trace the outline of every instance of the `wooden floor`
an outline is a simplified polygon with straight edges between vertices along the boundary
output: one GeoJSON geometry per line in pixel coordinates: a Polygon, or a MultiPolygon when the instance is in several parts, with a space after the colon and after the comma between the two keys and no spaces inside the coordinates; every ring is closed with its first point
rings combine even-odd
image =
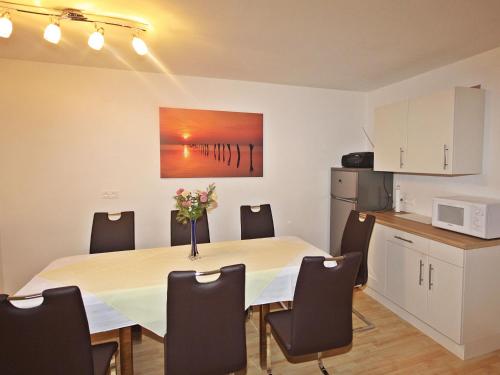
{"type": "MultiPolygon", "coordinates": [[[[473,374],[500,374],[500,351],[466,361],[461,360],[403,320],[362,292],[355,291],[354,306],[377,326],[374,330],[354,334],[353,346],[349,352],[325,358],[324,362],[330,374],[473,374]]],[[[163,348],[161,344],[144,336],[142,342],[134,343],[134,366],[136,375],[163,375],[163,348]]],[[[272,342],[273,374],[321,374],[315,361],[308,361],[294,364],[287,362],[274,341],[272,342]]],[[[254,313],[251,321],[247,322],[247,340],[248,362],[247,374],[262,374],[259,365],[258,338],[258,313],[254,313]]],[[[355,327],[363,324],[359,321],[355,321],[355,327]]]]}

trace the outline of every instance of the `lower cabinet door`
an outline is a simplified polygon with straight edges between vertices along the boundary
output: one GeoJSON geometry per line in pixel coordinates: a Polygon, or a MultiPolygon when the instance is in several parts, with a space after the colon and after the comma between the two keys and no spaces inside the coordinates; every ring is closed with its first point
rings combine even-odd
{"type": "Polygon", "coordinates": [[[462,305],[463,283],[463,268],[453,265],[428,256],[427,281],[428,297],[428,324],[457,343],[462,344],[462,305]]]}
{"type": "Polygon", "coordinates": [[[386,291],[387,297],[404,309],[419,318],[425,321],[427,309],[427,291],[425,283],[426,256],[402,245],[391,241],[387,241],[387,272],[386,291]]]}

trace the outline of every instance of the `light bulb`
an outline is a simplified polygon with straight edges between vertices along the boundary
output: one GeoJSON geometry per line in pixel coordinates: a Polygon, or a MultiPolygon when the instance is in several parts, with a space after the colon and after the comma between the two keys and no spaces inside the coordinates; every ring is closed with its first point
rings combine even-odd
{"type": "Polygon", "coordinates": [[[89,36],[88,43],[88,44],[92,49],[97,50],[101,50],[104,45],[104,36],[103,34],[104,32],[102,28],[99,28],[89,36]]]}
{"type": "Polygon", "coordinates": [[[145,42],[140,38],[138,36],[134,36],[132,40],[132,45],[136,53],[142,56],[148,53],[148,48],[145,42]]]}
{"type": "Polygon", "coordinates": [[[13,29],[12,20],[11,22],[9,13],[4,13],[0,19],[0,37],[3,38],[9,38],[12,33],[13,29]]]}
{"type": "Polygon", "coordinates": [[[61,38],[61,30],[58,24],[54,22],[52,22],[45,28],[44,35],[44,39],[53,44],[58,44],[61,38]]]}

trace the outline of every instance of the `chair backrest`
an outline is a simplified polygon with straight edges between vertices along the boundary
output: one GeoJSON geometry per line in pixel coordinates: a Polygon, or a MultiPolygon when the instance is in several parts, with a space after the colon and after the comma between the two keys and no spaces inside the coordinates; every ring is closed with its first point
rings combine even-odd
{"type": "Polygon", "coordinates": [[[80,292],[76,286],[44,290],[42,294],[44,300],[40,305],[30,308],[19,308],[11,304],[7,295],[0,295],[0,374],[28,375],[37,374],[49,375],[60,374],[89,375],[94,374],[89,328],[80,292]]]}
{"type": "Polygon", "coordinates": [[[108,213],[99,212],[94,214],[91,237],[90,250],[91,254],[135,249],[135,236],[134,211],[128,211],[120,213],[120,218],[116,220],[110,220],[108,213]]]}
{"type": "Polygon", "coordinates": [[[241,240],[259,238],[274,237],[275,235],[271,204],[264,204],[259,206],[254,206],[244,205],[240,207],[241,229],[241,240]]]}
{"type": "Polygon", "coordinates": [[[375,221],[375,217],[372,215],[363,215],[362,217],[358,211],[352,210],[346,223],[341,242],[341,255],[344,255],[350,252],[362,252],[362,260],[356,280],[356,285],[366,285],[368,278],[368,264],[367,260],[370,241],[375,221]]]}
{"type": "Polygon", "coordinates": [[[295,355],[301,355],[315,353],[349,345],[352,341],[352,303],[354,282],[362,257],[361,253],[349,253],[334,267],[329,268],[324,265],[325,257],[307,257],[303,258],[297,281],[294,297],[292,313],[292,332],[290,354],[295,355]]]}
{"type": "MultiPolygon", "coordinates": [[[[171,210],[171,246],[187,245],[191,243],[191,231],[189,222],[185,224],[179,223],[176,219],[178,210],[171,210]]],[[[208,218],[206,210],[204,210],[203,215],[197,220],[196,225],[196,236],[198,244],[203,243],[210,243],[210,236],[209,231],[208,218]]]]}
{"type": "Polygon", "coordinates": [[[165,354],[165,370],[167,375],[186,374],[224,374],[234,372],[246,367],[245,298],[245,268],[243,264],[221,267],[219,278],[215,281],[204,283],[197,282],[195,271],[172,271],[168,277],[167,304],[167,328],[165,354]]]}

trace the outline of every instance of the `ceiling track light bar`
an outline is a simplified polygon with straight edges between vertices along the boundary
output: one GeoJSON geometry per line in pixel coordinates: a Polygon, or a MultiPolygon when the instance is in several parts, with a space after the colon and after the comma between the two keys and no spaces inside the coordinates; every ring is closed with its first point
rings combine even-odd
{"type": "Polygon", "coordinates": [[[0,9],[2,14],[5,11],[14,11],[24,13],[53,17],[62,20],[66,20],[79,22],[94,23],[130,29],[135,30],[139,30],[144,32],[148,30],[149,26],[148,24],[118,17],[101,15],[90,13],[76,9],[67,8],[65,9],[57,9],[34,6],[11,2],[0,1],[0,9]]]}

